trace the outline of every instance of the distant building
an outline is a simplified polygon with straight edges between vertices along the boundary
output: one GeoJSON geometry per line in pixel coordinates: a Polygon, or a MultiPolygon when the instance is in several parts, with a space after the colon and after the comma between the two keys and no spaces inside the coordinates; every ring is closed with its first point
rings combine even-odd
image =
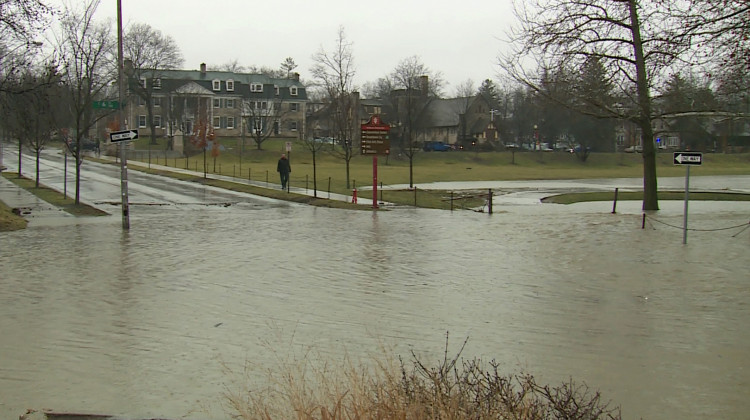
{"type": "Polygon", "coordinates": [[[138,128],[140,137],[151,136],[151,126],[148,120],[148,111],[144,97],[135,94],[134,82],[151,89],[153,107],[153,123],[156,137],[173,136],[179,133],[187,136],[193,134],[199,124],[203,124],[217,137],[232,137],[237,138],[254,130],[262,130],[271,137],[298,137],[298,133],[305,123],[306,107],[308,100],[305,87],[300,81],[297,72],[289,78],[275,78],[260,74],[239,73],[223,71],[206,71],[206,64],[201,64],[200,70],[159,70],[155,72],[140,72],[144,76],[139,80],[130,80],[129,104],[126,108],[127,120],[130,128],[138,128]]]}

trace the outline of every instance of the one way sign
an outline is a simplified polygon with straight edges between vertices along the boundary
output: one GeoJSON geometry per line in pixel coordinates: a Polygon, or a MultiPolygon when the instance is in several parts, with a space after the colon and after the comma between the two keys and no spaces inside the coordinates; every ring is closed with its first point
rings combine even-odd
{"type": "Polygon", "coordinates": [[[702,165],[702,152],[674,152],[673,159],[673,163],[676,165],[702,165]]]}
{"type": "Polygon", "coordinates": [[[138,130],[127,130],[123,131],[114,132],[110,133],[110,142],[118,142],[139,139],[138,130]]]}

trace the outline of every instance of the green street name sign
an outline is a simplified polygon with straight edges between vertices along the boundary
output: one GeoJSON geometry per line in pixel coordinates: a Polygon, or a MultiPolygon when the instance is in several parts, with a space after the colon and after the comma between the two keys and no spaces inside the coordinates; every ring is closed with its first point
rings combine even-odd
{"type": "Polygon", "coordinates": [[[95,101],[92,103],[94,109],[120,109],[120,105],[119,101],[112,100],[110,101],[95,101]]]}

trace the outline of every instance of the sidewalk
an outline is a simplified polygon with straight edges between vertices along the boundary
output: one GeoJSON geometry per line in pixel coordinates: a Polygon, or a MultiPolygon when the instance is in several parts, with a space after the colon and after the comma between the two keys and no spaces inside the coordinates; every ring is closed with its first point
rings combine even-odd
{"type": "Polygon", "coordinates": [[[17,208],[22,212],[22,216],[32,222],[34,218],[54,216],[59,217],[73,217],[72,215],[42,200],[33,194],[18,186],[4,177],[0,176],[0,200],[11,208],[17,208]]]}
{"type": "MultiPolygon", "coordinates": [[[[262,188],[279,190],[281,187],[280,183],[257,181],[234,177],[207,173],[207,178],[247,185],[262,188]]],[[[154,169],[185,174],[200,177],[204,176],[203,172],[169,166],[159,165],[152,163],[149,168],[154,169]]],[[[352,195],[347,195],[317,190],[317,197],[320,198],[348,202],[352,202],[352,195]]],[[[361,205],[372,206],[372,199],[366,197],[372,197],[371,191],[358,191],[358,196],[357,203],[361,205]],[[365,197],[360,196],[364,193],[365,197]]],[[[290,186],[289,191],[291,193],[313,197],[315,193],[313,189],[309,189],[290,186]]],[[[149,163],[133,160],[127,160],[128,167],[135,167],[148,168],[149,163]]],[[[101,156],[99,159],[115,162],[115,158],[111,156],[101,156]]],[[[384,205],[388,203],[381,203],[384,205]]]]}

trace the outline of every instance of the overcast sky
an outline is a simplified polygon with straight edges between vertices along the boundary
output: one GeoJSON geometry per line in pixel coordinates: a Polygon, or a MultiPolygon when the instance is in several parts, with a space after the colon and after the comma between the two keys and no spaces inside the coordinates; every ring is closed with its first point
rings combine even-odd
{"type": "MultiPolygon", "coordinates": [[[[186,69],[198,69],[200,64],[218,65],[237,60],[240,64],[277,68],[286,57],[292,57],[298,65],[297,70],[303,79],[311,79],[312,55],[322,47],[328,51],[333,51],[340,26],[344,27],[348,39],[352,42],[356,71],[355,83],[359,86],[389,74],[402,59],[415,55],[433,72],[440,72],[447,83],[444,93],[450,97],[458,84],[471,78],[477,88],[485,78],[498,79],[497,55],[505,47],[502,40],[513,21],[510,0],[464,0],[460,1],[426,0],[270,0],[122,0],[124,25],[135,22],[146,23],[173,37],[183,52],[186,69]]],[[[103,19],[116,17],[116,0],[102,0],[96,16],[103,19]]]]}

